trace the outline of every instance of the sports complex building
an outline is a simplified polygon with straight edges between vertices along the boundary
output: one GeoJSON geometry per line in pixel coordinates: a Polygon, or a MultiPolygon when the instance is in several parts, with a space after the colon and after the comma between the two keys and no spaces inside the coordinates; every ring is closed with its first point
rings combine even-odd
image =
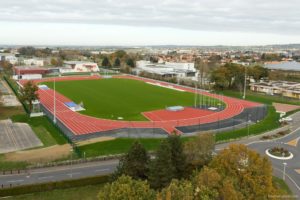
{"type": "MultiPolygon", "coordinates": [[[[174,133],[190,136],[202,131],[208,131],[217,133],[228,130],[243,128],[264,118],[267,112],[267,108],[261,104],[211,93],[206,91],[164,82],[128,75],[120,75],[111,77],[91,76],[76,76],[49,78],[34,80],[39,86],[38,91],[42,110],[47,115],[49,119],[53,120],[66,136],[73,141],[85,140],[97,137],[129,137],[133,138],[144,137],[152,138],[165,137],[169,134],[174,133]],[[112,109],[116,106],[127,108],[130,95],[135,95],[135,100],[132,104],[138,106],[143,103],[143,98],[149,100],[146,103],[148,110],[142,110],[139,114],[142,120],[134,118],[130,119],[125,117],[120,117],[116,114],[99,117],[93,114],[88,104],[86,105],[87,100],[80,102],[80,97],[75,93],[84,92],[87,94],[96,97],[96,93],[102,94],[101,98],[95,100],[95,109],[108,109],[106,103],[99,103],[99,99],[103,101],[108,98],[106,102],[111,103],[112,99],[110,95],[110,90],[123,97],[117,102],[113,104],[112,109]],[[151,102],[156,103],[155,99],[150,101],[151,97],[146,97],[143,92],[149,88],[149,95],[157,91],[160,98],[165,94],[171,99],[174,98],[174,104],[157,107],[152,107],[151,102]],[[121,84],[114,88],[120,88],[120,92],[106,89],[115,81],[121,84]],[[128,84],[136,84],[137,88],[128,87],[129,97],[121,86],[128,84]],[[180,103],[179,98],[184,95],[191,99],[189,103],[180,103]],[[94,84],[100,82],[107,82],[108,86],[103,87],[93,86],[84,83],[94,84]],[[66,90],[67,92],[61,93],[57,90],[51,89],[55,81],[60,90],[66,90]],[[69,96],[77,97],[76,101],[69,96]],[[91,115],[86,112],[91,112],[91,115]]],[[[20,86],[25,83],[25,80],[20,80],[20,86]]]]}

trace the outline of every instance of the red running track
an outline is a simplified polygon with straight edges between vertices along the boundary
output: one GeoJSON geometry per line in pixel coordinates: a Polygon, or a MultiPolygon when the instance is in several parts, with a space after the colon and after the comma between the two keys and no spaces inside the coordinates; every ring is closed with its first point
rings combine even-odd
{"type": "MultiPolygon", "coordinates": [[[[219,95],[208,93],[210,92],[198,92],[201,94],[222,100],[226,104],[226,108],[219,112],[214,112],[207,115],[198,115],[186,116],[186,119],[172,119],[164,120],[142,121],[120,121],[90,117],[70,110],[64,103],[72,101],[56,91],[56,117],[61,122],[76,135],[81,135],[124,128],[159,128],[163,129],[167,132],[170,133],[174,131],[180,132],[174,127],[183,126],[187,126],[210,123],[231,118],[241,113],[245,109],[243,108],[260,106],[261,104],[219,95]]],[[[39,89],[38,94],[39,92],[40,101],[45,107],[48,110],[53,114],[54,112],[54,91],[51,89],[45,90],[39,89]]],[[[158,81],[138,77],[132,76],[114,76],[114,78],[120,78],[133,79],[147,82],[160,83],[161,85],[170,86],[182,90],[195,93],[195,90],[182,86],[175,85],[158,81]]],[[[99,79],[99,76],[83,76],[79,77],[57,77],[56,81],[80,80],[99,79]]],[[[45,78],[47,79],[35,80],[36,83],[40,82],[53,81],[53,78],[45,78]]]]}
{"type": "Polygon", "coordinates": [[[175,111],[164,110],[158,110],[147,112],[143,112],[143,115],[148,119],[151,121],[159,121],[178,120],[182,120],[192,118],[202,117],[205,116],[215,113],[216,112],[204,109],[198,109],[187,107],[183,109],[185,110],[179,111],[175,111]]]}

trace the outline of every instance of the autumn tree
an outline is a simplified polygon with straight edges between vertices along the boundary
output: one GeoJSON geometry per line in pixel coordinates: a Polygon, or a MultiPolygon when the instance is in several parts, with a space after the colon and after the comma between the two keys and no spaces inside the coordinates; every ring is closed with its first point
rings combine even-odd
{"type": "Polygon", "coordinates": [[[29,108],[30,113],[32,110],[32,102],[39,99],[39,97],[38,92],[37,94],[38,89],[37,85],[31,81],[27,81],[24,85],[20,92],[21,92],[21,94],[20,96],[22,101],[27,102],[28,102],[29,108]]]}
{"type": "Polygon", "coordinates": [[[212,154],[214,149],[215,141],[213,134],[207,133],[201,133],[203,134],[198,134],[196,138],[185,143],[184,148],[184,153],[185,153],[189,172],[193,171],[194,169],[198,169],[206,165],[210,162],[212,158],[212,154]]]}
{"type": "Polygon", "coordinates": [[[191,182],[186,180],[184,180],[180,181],[175,179],[170,183],[170,185],[163,189],[157,196],[157,200],[194,200],[195,188],[191,182]]]}
{"type": "Polygon", "coordinates": [[[156,192],[150,188],[149,183],[148,185],[147,181],[135,180],[128,176],[124,176],[119,177],[115,182],[109,183],[103,186],[98,195],[98,199],[101,200],[141,200],[139,199],[148,200],[154,200],[156,196],[156,192]]]}
{"type": "Polygon", "coordinates": [[[116,172],[115,173],[114,178],[116,178],[122,174],[130,176],[134,179],[146,179],[147,177],[148,170],[148,166],[150,158],[146,150],[139,141],[135,141],[131,147],[128,152],[124,157],[120,159],[119,165],[116,172]]]}
{"type": "Polygon", "coordinates": [[[229,87],[229,83],[227,77],[229,73],[229,70],[226,68],[222,66],[212,71],[210,75],[210,81],[214,83],[214,87],[217,89],[227,89],[229,87]]]}
{"type": "Polygon", "coordinates": [[[209,165],[209,167],[217,171],[222,177],[222,179],[226,179],[231,182],[231,185],[227,186],[227,190],[233,190],[233,185],[237,195],[239,199],[266,199],[268,195],[274,194],[276,191],[272,183],[272,169],[270,161],[266,157],[262,157],[257,153],[249,149],[244,145],[237,144],[233,144],[227,149],[222,150],[212,161],[209,165]]]}
{"type": "Polygon", "coordinates": [[[265,78],[268,77],[268,69],[263,67],[259,65],[254,65],[256,66],[250,67],[249,66],[248,75],[253,77],[253,78],[256,82],[260,80],[261,78],[265,78]]]}

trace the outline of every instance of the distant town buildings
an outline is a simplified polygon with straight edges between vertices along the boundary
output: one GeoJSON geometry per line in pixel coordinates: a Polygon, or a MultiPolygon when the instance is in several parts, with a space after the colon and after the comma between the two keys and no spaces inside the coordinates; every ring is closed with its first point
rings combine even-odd
{"type": "Polygon", "coordinates": [[[18,62],[18,58],[14,55],[16,54],[6,53],[0,53],[0,61],[6,61],[14,65],[15,64],[18,62]]]}

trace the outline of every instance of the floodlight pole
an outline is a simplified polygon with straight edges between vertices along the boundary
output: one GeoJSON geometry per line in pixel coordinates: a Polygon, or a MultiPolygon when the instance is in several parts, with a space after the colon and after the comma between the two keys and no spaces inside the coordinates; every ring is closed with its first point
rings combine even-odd
{"type": "Polygon", "coordinates": [[[56,80],[54,75],[54,97],[53,95],[54,99],[54,114],[53,112],[54,116],[53,121],[55,125],[56,123],[56,91],[55,93],[56,89],[56,80]]]}
{"type": "Polygon", "coordinates": [[[244,88],[243,99],[247,98],[246,97],[246,92],[247,78],[247,68],[245,65],[245,73],[244,84],[244,88]]]}
{"type": "Polygon", "coordinates": [[[197,82],[195,85],[195,95],[194,106],[196,109],[197,103],[197,82]]]}

